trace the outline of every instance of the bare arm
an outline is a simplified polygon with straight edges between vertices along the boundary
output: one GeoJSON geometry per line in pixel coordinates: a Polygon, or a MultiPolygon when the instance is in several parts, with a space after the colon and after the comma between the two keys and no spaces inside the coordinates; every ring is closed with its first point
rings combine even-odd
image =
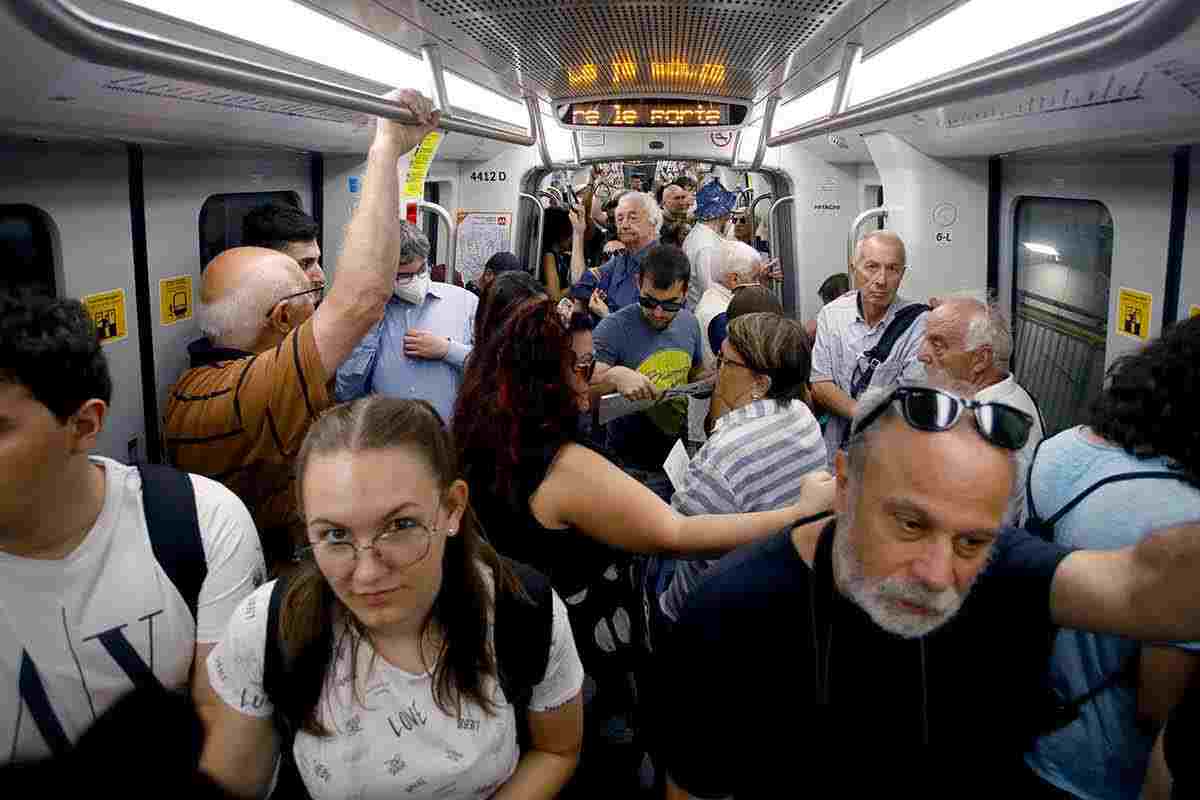
{"type": "Polygon", "coordinates": [[[572,240],[572,254],[570,266],[570,279],[573,285],[579,281],[586,269],[585,250],[586,235],[590,230],[590,222],[584,210],[585,206],[576,206],[568,212],[573,227],[572,240]]]}
{"type": "Polygon", "coordinates": [[[804,517],[827,509],[832,499],[821,492],[814,492],[798,504],[771,511],[743,514],[684,516],[678,514],[652,492],[595,452],[578,445],[568,444],[562,450],[547,476],[531,500],[531,506],[540,521],[548,527],[572,527],[597,540],[616,548],[638,553],[707,553],[731,550],[779,531],[804,517]],[[622,498],[620,503],[611,502],[614,497],[622,498]]]}
{"type": "Polygon", "coordinates": [[[1176,647],[1148,646],[1141,649],[1138,673],[1137,702],[1137,716],[1139,724],[1147,731],[1156,731],[1164,725],[1172,709],[1182,698],[1200,662],[1200,655],[1176,647]]]}
{"type": "Polygon", "coordinates": [[[838,415],[847,419],[852,419],[857,410],[857,402],[830,380],[812,383],[812,396],[821,406],[838,415]]]}
{"type": "Polygon", "coordinates": [[[693,800],[692,796],[687,792],[676,785],[668,774],[666,784],[666,791],[665,796],[666,800],[693,800]]]}
{"type": "Polygon", "coordinates": [[[597,362],[591,383],[595,385],[606,383],[614,385],[617,391],[629,400],[649,400],[657,396],[658,390],[648,377],[637,371],[620,365],[615,366],[601,362],[597,362]]]}
{"type": "Polygon", "coordinates": [[[428,99],[410,89],[386,95],[410,108],[418,121],[410,125],[379,119],[374,140],[369,153],[362,199],[350,223],[333,285],[327,297],[314,314],[313,327],[317,348],[327,373],[332,375],[381,316],[392,291],[399,254],[399,192],[397,163],[400,156],[417,146],[428,132],[435,128],[439,118],[428,99]]]}
{"type": "Polygon", "coordinates": [[[572,775],[577,765],[582,744],[583,728],[583,703],[581,693],[560,707],[542,712],[530,711],[528,717],[532,749],[522,754],[514,774],[494,796],[494,800],[549,800],[557,795],[572,775]]]}
{"type": "Polygon", "coordinates": [[[548,253],[543,254],[543,263],[542,267],[544,283],[547,289],[547,293],[551,300],[558,302],[561,298],[563,293],[557,269],[557,261],[553,253],[548,253]]]}
{"type": "Polygon", "coordinates": [[[226,705],[211,688],[207,670],[207,657],[215,645],[197,643],[192,671],[192,696],[205,733],[199,768],[235,798],[260,798],[266,795],[273,775],[278,754],[279,743],[272,720],[249,717],[226,705]]]}
{"type": "Polygon", "coordinates": [[[1200,574],[1200,525],[1192,524],[1155,532],[1134,546],[1110,551],[1077,550],[1063,559],[1055,573],[1051,588],[1051,615],[1055,624],[1076,629],[1115,634],[1150,641],[1179,641],[1200,639],[1200,594],[1195,591],[1196,576],[1200,574]]]}

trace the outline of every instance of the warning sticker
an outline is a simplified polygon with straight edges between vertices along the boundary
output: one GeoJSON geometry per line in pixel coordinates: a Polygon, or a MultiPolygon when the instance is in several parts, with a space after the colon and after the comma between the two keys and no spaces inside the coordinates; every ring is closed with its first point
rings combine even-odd
{"type": "Polygon", "coordinates": [[[168,326],[193,317],[192,276],[186,275],[160,279],[160,325],[168,326]]]}
{"type": "Polygon", "coordinates": [[[86,296],[82,300],[96,326],[101,344],[107,344],[124,339],[127,335],[127,324],[125,294],[123,288],[86,296]]]}
{"type": "Polygon", "coordinates": [[[436,130],[428,133],[419,146],[405,159],[401,159],[403,194],[403,198],[424,198],[424,184],[444,135],[442,132],[436,130]]]}
{"type": "Polygon", "coordinates": [[[1191,305],[1189,309],[1189,318],[1196,317],[1200,316],[1200,305],[1191,305]]]}
{"type": "Polygon", "coordinates": [[[1121,287],[1118,296],[1117,333],[1147,341],[1150,335],[1151,313],[1153,299],[1151,294],[1137,290],[1121,287]]]}

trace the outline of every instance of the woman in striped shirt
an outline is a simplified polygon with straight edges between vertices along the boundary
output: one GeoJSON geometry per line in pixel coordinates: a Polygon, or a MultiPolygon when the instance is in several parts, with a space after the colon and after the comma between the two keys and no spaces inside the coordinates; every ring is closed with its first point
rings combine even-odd
{"type": "MultiPolygon", "coordinates": [[[[713,433],[690,463],[683,483],[673,496],[672,507],[682,515],[729,514],[766,511],[786,507],[801,501],[802,477],[826,466],[826,448],[817,422],[808,405],[811,352],[802,324],[773,313],[751,313],[731,322],[718,356],[718,380],[715,392],[729,410],[716,421],[713,433]]],[[[669,621],[675,621],[686,600],[714,559],[679,560],[669,585],[659,597],[660,608],[669,621]]]]}

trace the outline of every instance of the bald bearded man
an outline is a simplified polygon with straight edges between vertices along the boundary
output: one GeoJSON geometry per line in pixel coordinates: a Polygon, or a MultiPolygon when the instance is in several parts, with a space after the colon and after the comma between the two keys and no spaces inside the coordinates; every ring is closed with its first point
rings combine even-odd
{"type": "Polygon", "coordinates": [[[300,526],[291,485],[291,464],[313,420],[334,402],[331,383],[337,369],[381,316],[393,289],[399,249],[399,196],[397,160],[417,145],[439,120],[429,100],[410,90],[387,95],[410,109],[416,121],[410,125],[379,119],[369,154],[363,196],[348,229],[336,279],[323,304],[315,308],[319,288],[314,288],[297,262],[284,253],[253,247],[234,248],[219,255],[205,268],[198,315],[205,337],[189,345],[191,366],[171,390],[164,420],[169,460],[182,469],[216,478],[237,493],[253,513],[270,566],[277,566],[290,556],[300,526]]]}

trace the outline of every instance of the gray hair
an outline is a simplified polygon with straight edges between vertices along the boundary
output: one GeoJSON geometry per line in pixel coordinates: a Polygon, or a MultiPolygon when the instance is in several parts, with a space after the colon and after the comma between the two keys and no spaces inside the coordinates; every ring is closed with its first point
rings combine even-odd
{"type": "Polygon", "coordinates": [[[620,203],[630,198],[640,204],[656,235],[660,234],[663,221],[663,212],[654,196],[648,192],[626,191],[620,197],[620,203]]]}
{"type": "Polygon", "coordinates": [[[897,247],[901,253],[902,265],[907,265],[906,249],[903,241],[899,235],[892,230],[882,229],[870,232],[857,241],[854,253],[854,265],[857,266],[863,259],[863,250],[866,243],[870,241],[879,241],[897,247]]]}
{"type": "MultiPolygon", "coordinates": [[[[850,427],[852,432],[845,448],[851,481],[854,486],[861,486],[865,469],[869,442],[887,420],[899,415],[892,401],[898,384],[885,388],[871,388],[857,400],[857,409],[850,427]],[[866,431],[859,431],[857,426],[883,404],[887,406],[866,431]]],[[[1012,470],[1012,479],[1009,500],[1005,514],[1001,521],[1002,525],[1010,524],[1017,516],[1019,509],[1013,500],[1019,495],[1021,477],[1018,470],[1017,451],[1007,451],[1007,460],[1012,470]]],[[[973,389],[967,384],[951,380],[935,380],[931,381],[907,381],[904,386],[936,388],[969,399],[973,394],[973,389]]],[[[964,417],[971,412],[964,410],[964,417]]]]}
{"type": "MultiPolygon", "coordinates": [[[[1013,338],[1011,326],[1008,316],[993,297],[984,302],[971,298],[971,309],[966,331],[964,348],[970,352],[984,346],[990,346],[993,356],[993,363],[998,368],[1008,372],[1013,350],[1013,338]]],[[[966,299],[958,298],[963,303],[966,299]]]]}
{"type": "Polygon", "coordinates": [[[420,259],[426,259],[431,251],[429,240],[419,228],[405,220],[400,222],[400,250],[398,264],[407,264],[420,259]]]}
{"type": "Polygon", "coordinates": [[[732,273],[738,276],[740,282],[748,282],[755,269],[762,262],[762,257],[758,250],[743,242],[727,240],[720,243],[717,247],[717,256],[710,269],[710,281],[720,281],[727,275],[732,273]]]}
{"type": "MultiPolygon", "coordinates": [[[[280,299],[306,288],[301,276],[279,268],[247,273],[234,287],[212,303],[197,302],[196,315],[201,331],[214,342],[238,349],[249,350],[261,335],[267,316],[280,299]]],[[[287,302],[292,306],[302,302],[304,298],[295,298],[287,302]]]]}

